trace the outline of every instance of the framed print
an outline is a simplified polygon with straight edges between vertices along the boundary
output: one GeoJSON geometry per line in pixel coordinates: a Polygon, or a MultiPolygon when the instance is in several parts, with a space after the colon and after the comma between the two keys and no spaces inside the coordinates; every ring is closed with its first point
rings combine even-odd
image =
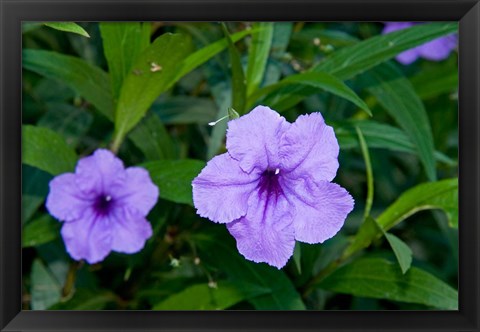
{"type": "Polygon", "coordinates": [[[476,1],[279,1],[49,1],[24,1],[2,0],[1,65],[0,235],[0,331],[68,331],[72,330],[171,331],[219,330],[234,331],[311,330],[330,331],[479,331],[479,268],[478,221],[480,4],[476,1]]]}

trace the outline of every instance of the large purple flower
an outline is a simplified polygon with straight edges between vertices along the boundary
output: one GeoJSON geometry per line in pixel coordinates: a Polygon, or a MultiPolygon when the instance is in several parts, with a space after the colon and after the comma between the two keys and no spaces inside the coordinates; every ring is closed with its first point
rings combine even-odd
{"type": "Polygon", "coordinates": [[[64,222],[61,232],[67,250],[71,257],[76,260],[84,259],[91,264],[102,261],[111,251],[126,253],[135,253],[142,249],[146,241],[152,234],[152,229],[150,224],[145,218],[158,199],[159,190],[152,182],[148,173],[145,169],[137,167],[124,168],[122,161],[116,157],[109,150],[99,149],[93,155],[80,159],[74,173],[66,173],[55,177],[50,183],[50,191],[46,202],[46,206],[50,214],[59,220],[64,222]]]}
{"type": "Polygon", "coordinates": [[[353,208],[353,200],[346,190],[336,184],[330,182],[335,177],[338,166],[339,147],[332,127],[326,125],[320,113],[300,116],[292,125],[276,112],[265,106],[258,106],[248,114],[228,122],[227,143],[228,153],[214,157],[193,181],[193,201],[199,215],[219,223],[226,223],[229,231],[236,239],[239,252],[246,258],[255,262],[265,262],[278,268],[282,268],[293,254],[295,240],[308,243],[320,243],[334,236],[343,225],[346,217],[353,208]]]}
{"type": "MultiPolygon", "coordinates": [[[[457,45],[457,37],[454,33],[447,36],[441,37],[401,53],[396,58],[398,62],[407,65],[412,63],[420,57],[434,61],[440,61],[445,59],[450,55],[451,51],[455,49],[457,45]]],[[[420,23],[410,22],[386,22],[382,34],[386,34],[391,32],[407,28],[420,23]]]]}

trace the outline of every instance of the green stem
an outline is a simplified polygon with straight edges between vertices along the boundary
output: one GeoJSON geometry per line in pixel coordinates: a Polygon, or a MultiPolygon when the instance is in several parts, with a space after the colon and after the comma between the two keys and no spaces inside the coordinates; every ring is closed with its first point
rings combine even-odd
{"type": "Polygon", "coordinates": [[[110,150],[115,154],[117,154],[121,145],[123,141],[123,137],[120,135],[116,135],[114,140],[111,145],[110,150]]]}
{"type": "Polygon", "coordinates": [[[63,289],[62,290],[62,297],[68,297],[71,293],[73,290],[76,278],[76,273],[79,268],[81,263],[76,262],[72,262],[69,267],[69,268],[63,289]]]}

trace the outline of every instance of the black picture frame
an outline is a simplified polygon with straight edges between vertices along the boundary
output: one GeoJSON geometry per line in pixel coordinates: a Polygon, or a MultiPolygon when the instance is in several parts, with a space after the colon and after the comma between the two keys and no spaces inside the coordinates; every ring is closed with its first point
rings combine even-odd
{"type": "Polygon", "coordinates": [[[284,0],[142,0],[98,1],[92,0],[72,1],[50,0],[0,0],[1,21],[0,112],[0,325],[1,331],[194,331],[202,330],[243,331],[293,331],[302,330],[337,331],[479,331],[479,265],[480,234],[479,230],[480,110],[480,3],[472,0],[433,0],[411,1],[406,0],[380,1],[330,0],[326,1],[284,0]],[[158,20],[181,21],[459,21],[459,27],[459,225],[460,272],[459,277],[459,311],[310,311],[306,312],[242,311],[195,312],[149,311],[21,311],[21,52],[21,21],[122,21],[126,20],[139,21],[158,20]]]}

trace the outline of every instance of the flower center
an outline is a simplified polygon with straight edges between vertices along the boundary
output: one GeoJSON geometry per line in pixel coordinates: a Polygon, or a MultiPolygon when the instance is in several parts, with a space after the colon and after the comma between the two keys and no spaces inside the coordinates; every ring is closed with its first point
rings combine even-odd
{"type": "Polygon", "coordinates": [[[277,197],[284,192],[283,191],[279,183],[280,173],[280,169],[276,168],[278,169],[271,170],[273,169],[268,169],[264,171],[259,182],[259,194],[263,194],[265,191],[269,196],[273,195],[277,197]]]}
{"type": "Polygon", "coordinates": [[[107,215],[110,210],[113,203],[112,196],[103,194],[98,196],[94,204],[95,211],[99,214],[102,215],[107,215]]]}

